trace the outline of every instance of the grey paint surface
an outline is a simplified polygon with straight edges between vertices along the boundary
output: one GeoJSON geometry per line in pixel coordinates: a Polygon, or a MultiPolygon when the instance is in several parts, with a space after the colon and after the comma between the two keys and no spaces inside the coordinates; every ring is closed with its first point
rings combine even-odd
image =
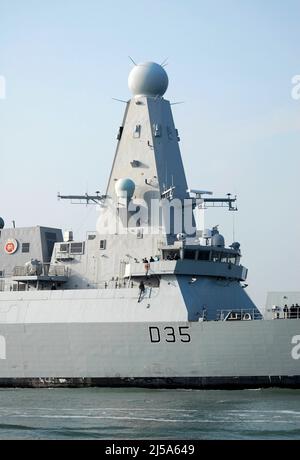
{"type": "MultiPolygon", "coordinates": [[[[177,240],[177,230],[166,231],[166,213],[162,209],[162,194],[171,187],[173,196],[182,203],[189,195],[175,127],[169,102],[158,95],[154,97],[140,95],[132,98],[127,104],[123,124],[123,131],[119,140],[107,188],[108,198],[120,209],[119,199],[116,194],[115,183],[121,179],[130,179],[136,186],[130,203],[134,205],[142,200],[149,205],[154,197],[159,200],[163,217],[160,223],[152,222],[153,215],[142,225],[128,223],[125,234],[118,229],[112,233],[103,225],[104,213],[94,235],[83,242],[81,251],[72,252],[72,242],[61,245],[62,235],[60,230],[40,227],[1,230],[0,253],[0,270],[4,271],[0,292],[0,385],[53,384],[79,385],[91,383],[91,379],[97,384],[130,384],[157,386],[169,384],[187,387],[203,387],[213,385],[273,385],[300,386],[300,320],[268,319],[244,321],[217,321],[219,310],[248,310],[257,315],[259,311],[247,294],[242,283],[247,278],[247,270],[240,262],[240,249],[223,248],[213,244],[202,246],[193,233],[188,243],[177,240]],[[43,284],[28,278],[23,283],[27,291],[11,292],[17,286],[13,274],[17,266],[22,266],[32,258],[49,263],[46,232],[55,232],[57,241],[51,259],[51,266],[68,274],[64,279],[56,277],[56,290],[51,290],[52,278],[43,284]],[[16,238],[20,244],[30,242],[30,253],[4,254],[3,245],[8,238],[16,238]],[[163,260],[165,249],[180,251],[181,260],[175,261],[163,260]],[[149,274],[142,260],[157,255],[160,261],[150,264],[149,274]],[[141,295],[138,287],[141,280],[145,281],[146,291],[141,295]],[[209,252],[209,259],[197,259],[201,251],[209,252]],[[184,256],[185,250],[194,251],[191,260],[184,256]],[[153,226],[160,232],[147,232],[153,226]]],[[[279,302],[279,297],[271,296],[268,302],[279,302]]]]}
{"type": "MultiPolygon", "coordinates": [[[[68,378],[91,377],[95,378],[182,377],[223,377],[299,375],[300,361],[292,358],[292,351],[296,345],[292,343],[293,337],[299,335],[299,321],[254,321],[250,323],[233,324],[226,322],[216,322],[190,323],[186,322],[140,323],[54,323],[50,324],[44,323],[20,325],[1,325],[0,335],[7,338],[6,349],[6,359],[0,361],[0,378],[43,378],[47,377],[68,378]],[[160,343],[151,343],[148,327],[159,328],[161,339],[160,343]],[[167,339],[172,339],[172,327],[175,332],[176,342],[166,342],[167,339]],[[182,343],[181,339],[186,340],[188,333],[191,338],[190,343],[182,343]],[[182,335],[178,334],[181,326],[182,335]]],[[[153,336],[157,333],[152,328],[153,336]]]]}

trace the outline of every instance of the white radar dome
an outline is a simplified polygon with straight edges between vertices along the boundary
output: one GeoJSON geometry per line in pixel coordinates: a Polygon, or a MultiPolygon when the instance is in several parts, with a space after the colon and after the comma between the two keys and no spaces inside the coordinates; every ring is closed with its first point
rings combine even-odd
{"type": "Polygon", "coordinates": [[[131,199],[134,193],[135,189],[135,183],[129,178],[124,178],[118,180],[115,185],[115,191],[118,198],[126,198],[129,200],[131,199]]]}
{"type": "Polygon", "coordinates": [[[134,96],[151,96],[149,97],[163,96],[168,88],[168,76],[166,72],[162,66],[156,63],[152,62],[144,62],[146,63],[137,64],[132,70],[129,75],[128,80],[128,85],[130,90],[134,96]]]}

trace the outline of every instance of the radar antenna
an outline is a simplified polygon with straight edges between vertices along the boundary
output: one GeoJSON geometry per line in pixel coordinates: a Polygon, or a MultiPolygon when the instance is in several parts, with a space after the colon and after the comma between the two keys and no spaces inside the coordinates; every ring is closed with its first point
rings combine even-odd
{"type": "Polygon", "coordinates": [[[173,193],[176,188],[176,186],[172,185],[172,186],[167,189],[166,189],[162,192],[161,197],[162,199],[166,198],[170,200],[174,199],[173,198],[173,193]]]}
{"type": "Polygon", "coordinates": [[[121,99],[116,98],[112,98],[112,100],[113,100],[127,104],[129,102],[121,99]]]}
{"type": "Polygon", "coordinates": [[[89,204],[95,205],[103,203],[103,202],[107,197],[107,195],[102,195],[101,196],[100,191],[96,191],[94,195],[88,195],[90,194],[86,193],[83,195],[61,195],[59,192],[57,196],[59,200],[62,199],[71,200],[71,204],[82,204],[91,205],[89,204]]]}
{"type": "Polygon", "coordinates": [[[170,58],[166,58],[160,65],[163,67],[167,66],[168,64],[168,59],[170,58]]]}
{"type": "Polygon", "coordinates": [[[129,57],[128,55],[128,57],[132,62],[136,67],[137,65],[137,64],[130,55],[129,57]]]}
{"type": "Polygon", "coordinates": [[[207,208],[218,207],[222,207],[227,206],[229,211],[236,211],[239,209],[233,204],[237,202],[237,197],[232,197],[232,194],[228,193],[226,198],[208,198],[201,196],[204,195],[211,195],[214,193],[207,191],[191,189],[188,189],[187,192],[195,195],[194,201],[193,205],[195,206],[199,205],[199,199],[202,200],[202,204],[207,208]]]}

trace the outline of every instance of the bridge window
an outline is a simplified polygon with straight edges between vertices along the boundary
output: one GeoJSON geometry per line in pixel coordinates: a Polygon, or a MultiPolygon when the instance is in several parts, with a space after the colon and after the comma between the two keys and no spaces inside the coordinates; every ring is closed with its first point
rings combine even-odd
{"type": "Polygon", "coordinates": [[[198,260],[207,261],[209,260],[210,252],[208,251],[199,251],[198,256],[198,260]]]}
{"type": "Polygon", "coordinates": [[[48,256],[50,259],[53,251],[54,245],[57,240],[57,236],[56,233],[52,232],[45,232],[46,240],[47,238],[47,244],[48,256]]]}
{"type": "Polygon", "coordinates": [[[193,260],[195,260],[196,256],[196,251],[188,250],[187,249],[184,253],[184,259],[193,260]]]}
{"type": "Polygon", "coordinates": [[[228,263],[237,264],[237,260],[236,256],[228,256],[228,263]]]}
{"type": "Polygon", "coordinates": [[[221,254],[219,253],[215,253],[215,251],[212,255],[212,261],[215,262],[220,262],[220,258],[221,254]]]}

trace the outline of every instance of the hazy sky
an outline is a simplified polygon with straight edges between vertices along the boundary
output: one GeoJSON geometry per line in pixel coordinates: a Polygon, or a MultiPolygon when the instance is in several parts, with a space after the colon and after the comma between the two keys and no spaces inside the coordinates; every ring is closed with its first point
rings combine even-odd
{"type": "Polygon", "coordinates": [[[241,242],[244,264],[249,268],[248,291],[259,304],[265,303],[267,290],[300,290],[300,101],[292,98],[292,77],[300,74],[300,0],[219,0],[214,2],[197,0],[115,0],[111,2],[99,0],[0,0],[0,74],[6,80],[6,99],[0,99],[0,213],[9,225],[14,218],[18,226],[47,225],[71,229],[80,237],[95,227],[96,215],[93,207],[77,206],[56,200],[56,192],[75,193],[105,191],[116,144],[116,134],[123,117],[124,106],[111,98],[129,99],[127,76],[132,67],[128,54],[137,61],[152,60],[161,62],[168,57],[169,89],[165,97],[173,102],[185,101],[172,109],[181,138],[181,150],[190,187],[215,190],[215,195],[231,192],[238,194],[239,213],[211,210],[209,224],[220,224],[228,244],[232,242],[234,226],[236,240],[241,242]]]}

